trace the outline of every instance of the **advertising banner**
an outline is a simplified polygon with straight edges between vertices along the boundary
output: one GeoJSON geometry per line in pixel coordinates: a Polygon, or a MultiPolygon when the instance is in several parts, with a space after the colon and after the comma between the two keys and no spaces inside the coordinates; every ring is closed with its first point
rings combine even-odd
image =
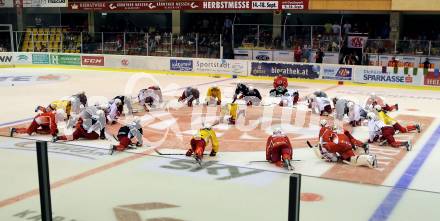
{"type": "Polygon", "coordinates": [[[14,56],[14,62],[17,64],[32,64],[32,57],[31,53],[15,53],[14,56]]]}
{"type": "Polygon", "coordinates": [[[191,60],[173,59],[171,59],[170,62],[170,70],[175,71],[192,71],[193,69],[193,61],[191,60]]]}
{"type": "Polygon", "coordinates": [[[348,48],[364,48],[366,43],[368,39],[368,37],[362,36],[348,36],[347,42],[348,46],[348,48]]]}
{"type": "Polygon", "coordinates": [[[281,8],[279,9],[286,10],[308,10],[309,0],[283,0],[281,1],[280,2],[281,8]]]}
{"type": "Polygon", "coordinates": [[[273,51],[267,50],[253,50],[253,60],[264,61],[272,61],[273,59],[273,51]]]}
{"type": "Polygon", "coordinates": [[[234,49],[234,59],[243,60],[252,60],[252,50],[238,49],[234,49]]]}
{"type": "Polygon", "coordinates": [[[431,86],[440,86],[440,75],[437,69],[437,73],[433,72],[430,68],[430,71],[424,77],[424,85],[431,86]]]}
{"type": "Polygon", "coordinates": [[[322,65],[321,68],[321,78],[324,79],[333,80],[352,81],[353,71],[352,67],[348,67],[332,65],[322,65]]]}
{"type": "Polygon", "coordinates": [[[49,54],[32,54],[32,64],[49,64],[49,54]]]}
{"type": "MultiPolygon", "coordinates": [[[[83,2],[69,2],[68,7],[72,10],[151,10],[304,10],[308,9],[309,0],[257,0],[253,1],[249,0],[222,0],[214,1],[216,0],[198,1],[195,0],[191,1],[180,0],[162,1],[141,1],[143,0],[135,1],[107,1],[109,2],[95,0],[97,1],[83,2]]],[[[48,1],[64,1],[62,0],[45,0],[48,1]]]]}
{"type": "Polygon", "coordinates": [[[74,2],[69,3],[69,9],[74,10],[108,10],[106,11],[115,10],[193,10],[202,9],[202,1],[130,1],[126,2],[122,1],[118,2],[74,2]]]}
{"type": "Polygon", "coordinates": [[[81,57],[78,55],[73,55],[55,54],[51,54],[50,57],[50,62],[51,64],[62,65],[77,65],[77,66],[81,65],[81,57]]]}
{"type": "Polygon", "coordinates": [[[374,66],[357,66],[355,70],[355,76],[354,80],[357,82],[366,83],[384,83],[391,84],[414,85],[421,85],[423,84],[422,80],[423,76],[421,68],[415,76],[410,70],[408,75],[404,73],[405,69],[403,68],[399,68],[397,73],[394,73],[393,68],[385,68],[374,66]]]}
{"type": "Polygon", "coordinates": [[[85,55],[81,56],[81,62],[83,66],[103,66],[105,65],[105,61],[104,56],[83,56],[85,55]]]}
{"type": "Polygon", "coordinates": [[[68,0],[22,0],[23,2],[23,7],[67,7],[68,3],[68,0]]]}
{"type": "Polygon", "coordinates": [[[0,8],[13,8],[14,4],[13,5],[14,0],[0,0],[0,8]]]}
{"type": "Polygon", "coordinates": [[[294,52],[292,51],[274,51],[273,54],[273,61],[277,61],[292,62],[294,61],[294,52]]]}
{"type": "Polygon", "coordinates": [[[280,74],[286,77],[293,78],[299,78],[314,79],[319,78],[320,67],[319,65],[301,64],[279,63],[254,62],[252,61],[251,68],[251,75],[256,76],[276,76],[280,74]]]}
{"type": "Polygon", "coordinates": [[[194,72],[207,73],[228,74],[232,74],[244,76],[247,75],[247,62],[245,61],[236,60],[216,59],[194,59],[194,72]]]}
{"type": "Polygon", "coordinates": [[[12,57],[13,59],[12,53],[0,53],[0,65],[3,64],[11,64],[13,60],[12,57]]]}

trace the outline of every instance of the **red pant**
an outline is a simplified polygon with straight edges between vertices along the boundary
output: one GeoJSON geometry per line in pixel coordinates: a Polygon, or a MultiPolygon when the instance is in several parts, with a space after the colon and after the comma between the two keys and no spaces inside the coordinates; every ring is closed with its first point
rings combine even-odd
{"type": "Polygon", "coordinates": [[[31,124],[28,128],[18,128],[17,127],[16,132],[22,134],[27,133],[28,135],[32,135],[32,133],[37,132],[35,133],[42,134],[48,134],[50,133],[50,129],[49,125],[39,125],[34,119],[31,124]]]}
{"type": "Polygon", "coordinates": [[[401,126],[399,123],[395,123],[393,126],[394,129],[400,131],[402,133],[406,133],[411,131],[416,130],[416,126],[414,125],[409,125],[405,127],[401,126]]]}
{"type": "Polygon", "coordinates": [[[131,140],[126,136],[120,135],[122,136],[118,136],[119,143],[120,144],[116,146],[116,150],[118,151],[122,151],[126,149],[131,143],[131,140]]]}
{"type": "Polygon", "coordinates": [[[355,146],[359,147],[363,146],[364,143],[356,139],[352,136],[350,132],[346,131],[344,131],[344,134],[349,138],[351,143],[355,146]]]}
{"type": "MultiPolygon", "coordinates": [[[[77,128],[76,129],[71,136],[73,136],[73,140],[76,140],[80,138],[86,138],[84,139],[94,140],[99,138],[99,134],[95,132],[87,133],[87,131],[81,126],[77,128]]],[[[58,138],[61,140],[68,140],[66,136],[65,135],[58,138]]]]}
{"type": "Polygon", "coordinates": [[[282,159],[286,159],[291,160],[292,158],[292,149],[290,148],[289,147],[287,143],[276,143],[271,149],[271,162],[274,163],[275,163],[282,160],[282,159]]]}
{"type": "Polygon", "coordinates": [[[397,147],[403,146],[402,142],[399,142],[394,139],[395,130],[394,128],[390,126],[386,126],[381,129],[382,133],[381,141],[382,140],[386,140],[392,147],[399,148],[397,147]]]}
{"type": "Polygon", "coordinates": [[[191,139],[191,148],[192,150],[199,159],[202,159],[203,155],[206,145],[205,141],[202,139],[199,140],[191,139]]]}
{"type": "Polygon", "coordinates": [[[324,146],[329,152],[334,153],[338,153],[344,161],[350,159],[350,157],[355,156],[355,155],[351,146],[345,143],[340,143],[336,144],[332,142],[329,142],[324,145],[324,146]]]}
{"type": "Polygon", "coordinates": [[[382,109],[388,112],[390,112],[396,109],[396,105],[390,106],[388,104],[384,104],[386,105],[382,107],[382,109]]]}

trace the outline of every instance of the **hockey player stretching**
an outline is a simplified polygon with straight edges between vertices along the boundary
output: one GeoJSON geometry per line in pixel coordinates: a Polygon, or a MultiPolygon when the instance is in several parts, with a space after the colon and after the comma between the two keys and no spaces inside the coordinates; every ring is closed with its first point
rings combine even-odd
{"type": "Polygon", "coordinates": [[[203,155],[205,149],[209,144],[210,141],[212,144],[212,149],[210,155],[211,156],[216,156],[217,153],[219,149],[219,143],[215,132],[212,128],[212,126],[206,126],[201,129],[197,131],[197,132],[193,137],[190,142],[191,148],[186,152],[186,156],[190,156],[194,155],[196,161],[200,163],[202,161],[203,155]]]}
{"type": "Polygon", "coordinates": [[[353,146],[362,144],[363,143],[357,140],[347,132],[341,133],[337,133],[327,126],[327,122],[322,119],[321,124],[322,127],[320,131],[319,144],[313,148],[316,154],[320,159],[324,159],[329,162],[336,162],[341,161],[347,164],[355,166],[367,166],[371,168],[377,167],[377,161],[375,155],[365,154],[356,154],[353,149],[353,146]]]}
{"type": "Polygon", "coordinates": [[[388,125],[392,126],[395,130],[400,132],[401,133],[405,133],[416,130],[419,134],[421,132],[421,128],[420,124],[408,125],[405,127],[404,127],[401,125],[394,119],[387,115],[380,105],[377,105],[373,108],[376,110],[378,118],[385,124],[388,125]]]}
{"type": "Polygon", "coordinates": [[[276,129],[273,131],[273,135],[268,137],[266,144],[266,160],[278,166],[279,167],[285,167],[289,169],[287,170],[293,170],[293,168],[291,164],[292,156],[292,146],[288,137],[283,133],[281,129],[276,129]]]}
{"type": "Polygon", "coordinates": [[[136,118],[132,122],[124,126],[123,126],[119,129],[117,137],[119,142],[119,145],[113,145],[111,146],[112,150],[111,155],[115,150],[118,151],[123,151],[129,147],[129,145],[133,144],[132,142],[132,138],[136,138],[136,146],[140,148],[143,144],[143,131],[140,123],[140,119],[136,118]]]}
{"type": "Polygon", "coordinates": [[[403,141],[405,142],[396,141],[394,137],[395,131],[394,127],[392,126],[387,125],[378,119],[377,118],[375,114],[371,112],[370,111],[367,115],[368,124],[369,132],[369,138],[368,142],[371,143],[375,142],[380,141],[382,145],[386,142],[390,145],[395,148],[398,148],[402,146],[406,147],[407,152],[408,150],[409,152],[412,148],[410,141],[403,141]]]}
{"type": "Polygon", "coordinates": [[[205,99],[206,105],[214,104],[221,105],[222,99],[221,95],[221,91],[219,87],[215,85],[211,86],[213,87],[208,88],[206,96],[206,101],[205,99]]]}
{"type": "Polygon", "coordinates": [[[279,97],[277,96],[282,96],[287,92],[288,82],[287,78],[283,76],[280,74],[274,79],[273,86],[274,87],[270,92],[270,96],[274,96],[279,97]]]}
{"type": "Polygon", "coordinates": [[[58,134],[57,123],[57,122],[62,121],[66,118],[66,114],[65,114],[64,110],[60,109],[59,110],[53,111],[46,111],[42,113],[37,114],[34,118],[31,124],[31,125],[26,128],[11,128],[10,133],[11,138],[15,133],[16,133],[32,135],[33,133],[42,134],[49,134],[53,136],[54,137],[58,134]]]}

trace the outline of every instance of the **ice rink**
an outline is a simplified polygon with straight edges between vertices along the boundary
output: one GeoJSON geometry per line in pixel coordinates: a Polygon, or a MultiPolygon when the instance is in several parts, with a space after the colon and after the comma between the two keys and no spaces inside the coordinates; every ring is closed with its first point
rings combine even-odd
{"type": "MultiPolygon", "coordinates": [[[[49,144],[49,158],[54,220],[90,221],[101,220],[130,221],[147,220],[151,221],[202,220],[218,221],[225,220],[287,220],[289,171],[264,162],[250,162],[265,160],[265,142],[274,127],[282,127],[293,143],[294,172],[303,174],[302,191],[301,220],[335,220],[339,221],[368,220],[439,220],[440,212],[435,205],[440,205],[440,163],[440,126],[439,122],[440,92],[433,90],[377,87],[352,84],[339,85],[335,82],[294,80],[289,78],[289,88],[298,88],[301,98],[319,89],[328,93],[330,97],[348,97],[361,103],[372,92],[384,97],[389,104],[399,103],[399,110],[389,114],[403,124],[419,122],[423,128],[421,133],[397,134],[396,139],[411,140],[415,145],[410,153],[403,149],[371,145],[371,152],[378,157],[379,167],[374,169],[325,162],[317,158],[305,141],[317,142],[320,116],[310,113],[302,100],[296,108],[276,106],[277,100],[268,96],[273,81],[269,79],[216,77],[166,73],[152,73],[44,68],[2,68],[0,74],[0,90],[2,106],[0,117],[0,189],[0,220],[10,221],[29,220],[40,220],[37,166],[34,139],[50,140],[49,136],[37,136],[17,135],[13,138],[8,137],[10,127],[27,126],[34,116],[36,105],[46,106],[53,101],[85,90],[90,106],[99,101],[106,101],[118,95],[129,94],[135,97],[140,89],[153,85],[160,85],[168,108],[144,112],[135,105],[136,115],[142,117],[145,147],[109,155],[110,145],[116,143],[111,136],[117,133],[120,123],[107,127],[107,140],[91,141],[82,140],[49,144]],[[246,120],[235,126],[221,124],[214,127],[220,141],[220,153],[215,157],[206,156],[201,168],[183,154],[189,147],[189,141],[194,131],[200,127],[203,120],[215,119],[219,112],[219,108],[200,105],[190,108],[178,103],[177,99],[186,87],[190,86],[199,88],[203,102],[208,87],[215,85],[221,87],[225,103],[231,100],[237,82],[245,82],[260,90],[263,96],[263,105],[258,107],[246,107],[246,120]]],[[[364,141],[368,136],[368,128],[364,126],[353,128],[344,123],[345,128],[364,141]]],[[[122,124],[131,117],[119,119],[122,124]]]]}

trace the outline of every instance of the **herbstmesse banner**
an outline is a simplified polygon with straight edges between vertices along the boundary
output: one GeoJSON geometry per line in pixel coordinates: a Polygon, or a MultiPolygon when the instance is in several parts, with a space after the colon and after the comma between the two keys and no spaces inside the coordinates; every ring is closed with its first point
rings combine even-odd
{"type": "Polygon", "coordinates": [[[304,10],[308,9],[309,0],[297,0],[255,1],[234,1],[230,0],[212,1],[181,1],[176,0],[172,1],[127,1],[103,2],[99,1],[93,2],[69,2],[69,9],[74,10],[84,10],[107,11],[118,10],[122,11],[127,10],[304,10]]]}

